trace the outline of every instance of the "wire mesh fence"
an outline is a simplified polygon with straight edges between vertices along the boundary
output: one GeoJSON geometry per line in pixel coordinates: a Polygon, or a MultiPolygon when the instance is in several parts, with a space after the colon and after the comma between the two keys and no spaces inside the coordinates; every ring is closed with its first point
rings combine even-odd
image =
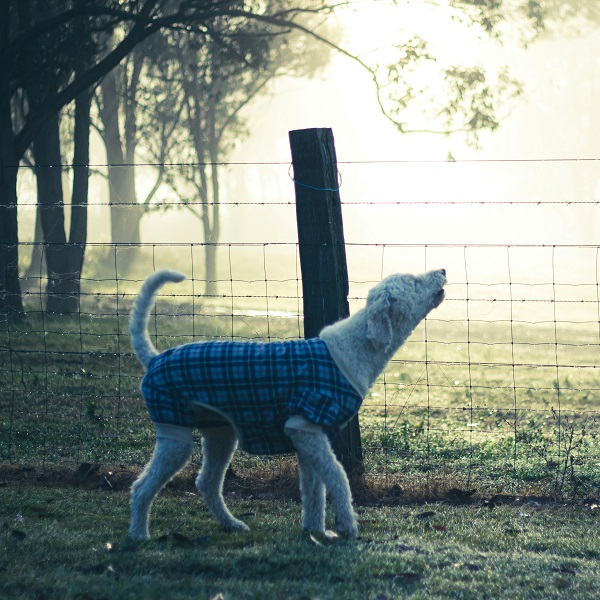
{"type": "MultiPolygon", "coordinates": [[[[366,473],[387,483],[410,480],[470,489],[522,491],[526,489],[586,494],[597,491],[600,484],[600,376],[600,246],[590,243],[403,242],[395,244],[382,234],[379,241],[355,241],[364,227],[395,230],[398,238],[414,236],[413,221],[449,226],[468,209],[477,238],[482,226],[473,210],[497,210],[497,204],[483,207],[467,198],[444,206],[441,218],[435,199],[404,202],[366,204],[351,198],[344,206],[344,217],[352,221],[347,238],[351,313],[363,304],[370,287],[390,273],[446,268],[449,280],[446,301],[423,322],[399,351],[365,399],[360,414],[366,473]],[[383,224],[380,211],[389,211],[383,224]]],[[[184,283],[163,288],[151,321],[151,334],[159,350],[178,344],[209,339],[278,340],[303,337],[302,292],[297,243],[290,241],[248,241],[211,244],[178,240],[139,244],[87,243],[79,310],[70,316],[45,312],[44,243],[24,242],[20,247],[23,263],[21,284],[27,319],[24,323],[1,322],[0,331],[0,461],[25,465],[72,465],[98,463],[138,467],[148,460],[154,433],[138,389],[142,371],[130,349],[127,328],[129,307],[146,274],[160,267],[178,268],[189,277],[184,283]],[[208,247],[216,250],[218,269],[213,286],[207,286],[205,260],[208,247]]],[[[293,226],[293,201],[267,202],[261,206],[240,202],[226,205],[224,218],[244,221],[251,230],[271,208],[293,226]]],[[[259,459],[240,453],[237,468],[278,470],[280,458],[259,459]]],[[[552,200],[552,210],[576,210],[569,204],[552,200]]],[[[531,208],[508,202],[509,215],[531,208]]],[[[584,211],[598,206],[582,201],[584,211]]]]}

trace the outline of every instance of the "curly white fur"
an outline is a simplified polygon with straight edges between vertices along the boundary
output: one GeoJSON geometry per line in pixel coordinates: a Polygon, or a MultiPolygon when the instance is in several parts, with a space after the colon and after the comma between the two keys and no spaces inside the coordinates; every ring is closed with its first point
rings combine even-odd
{"type": "Polygon", "coordinates": [[[347,378],[364,397],[396,352],[423,318],[443,301],[444,295],[443,287],[446,282],[445,269],[428,272],[421,276],[405,275],[391,275],[372,288],[368,295],[366,306],[352,316],[324,328],[319,335],[325,342],[337,365],[347,378]]]}
{"type": "Polygon", "coordinates": [[[144,367],[146,368],[153,357],[159,354],[150,339],[148,332],[148,323],[151,310],[155,302],[157,292],[164,285],[169,282],[176,283],[186,280],[186,276],[176,271],[164,269],[151,274],[145,281],[131,309],[129,327],[132,347],[136,355],[144,367]]]}
{"type": "MultiPolygon", "coordinates": [[[[365,307],[354,315],[323,329],[320,336],[326,344],[335,362],[352,385],[364,396],[395,353],[422,319],[443,301],[446,274],[443,269],[420,275],[391,275],[370,290],[365,307]]],[[[319,427],[295,415],[286,422],[285,431],[297,450],[302,498],[302,525],[305,530],[325,531],[325,500],[327,491],[336,510],[336,528],[342,534],[354,539],[358,532],[347,475],[333,453],[328,438],[319,427]]],[[[157,424],[157,440],[152,459],[132,487],[132,512],[130,536],[135,539],[147,539],[150,508],[157,493],[190,460],[193,449],[191,429],[157,424]]],[[[214,516],[225,530],[247,530],[247,526],[232,515],[225,505],[222,490],[225,473],[237,446],[234,430],[228,426],[216,429],[202,429],[204,462],[196,484],[214,516]]],[[[133,349],[144,367],[158,354],[149,337],[147,330],[149,315],[159,288],[166,283],[182,281],[186,276],[174,271],[162,270],[151,275],[145,282],[131,312],[130,328],[133,349]]]]}

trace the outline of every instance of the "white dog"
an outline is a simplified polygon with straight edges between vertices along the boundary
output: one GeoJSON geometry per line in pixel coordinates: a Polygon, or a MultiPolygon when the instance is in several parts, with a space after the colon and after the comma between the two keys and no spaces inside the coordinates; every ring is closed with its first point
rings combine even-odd
{"type": "Polygon", "coordinates": [[[358,532],[348,480],[330,445],[330,440],[358,410],[363,399],[389,361],[422,319],[443,301],[446,272],[442,269],[419,275],[391,275],[370,290],[365,308],[348,318],[324,328],[317,339],[267,343],[215,341],[187,344],[158,353],[148,336],[148,318],[158,290],[165,283],[182,281],[186,276],[168,269],[155,272],[145,282],[131,312],[130,329],[133,349],[146,370],[141,388],[158,433],[152,458],[132,488],[132,513],[129,534],[132,539],[149,539],[149,515],[152,502],[162,487],[187,464],[193,454],[192,427],[198,427],[202,434],[203,463],[196,485],[216,519],[226,530],[248,530],[247,526],[231,514],[224,502],[222,490],[225,473],[238,443],[245,450],[258,454],[297,453],[302,497],[302,525],[305,530],[325,532],[326,491],[336,509],[336,530],[343,535],[354,539],[358,532]]]}

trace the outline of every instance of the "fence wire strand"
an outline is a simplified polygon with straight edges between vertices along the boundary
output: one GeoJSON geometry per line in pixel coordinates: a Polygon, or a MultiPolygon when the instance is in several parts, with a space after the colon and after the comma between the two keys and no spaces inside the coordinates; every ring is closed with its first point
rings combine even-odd
{"type": "MultiPolygon", "coordinates": [[[[550,493],[589,493],[600,490],[600,402],[600,246],[590,243],[365,243],[349,241],[345,247],[355,258],[349,261],[351,312],[363,306],[370,287],[390,272],[445,267],[448,272],[447,299],[411,336],[367,395],[360,414],[367,473],[403,488],[412,476],[431,489],[437,486],[517,491],[532,486],[550,493]],[[489,257],[495,257],[494,270],[484,268],[489,257]]],[[[86,257],[77,312],[65,316],[45,311],[47,276],[44,263],[51,244],[24,240],[17,245],[22,256],[38,256],[38,264],[20,279],[27,320],[19,324],[0,319],[0,464],[51,465],[98,463],[139,467],[149,456],[153,432],[138,390],[142,372],[130,349],[127,330],[128,310],[146,274],[164,266],[178,268],[188,275],[187,282],[162,289],[151,319],[151,336],[159,349],[193,341],[223,339],[270,341],[303,337],[302,291],[297,242],[164,242],[112,244],[94,240],[85,244],[86,257]],[[220,257],[217,274],[208,282],[204,262],[210,246],[220,257]]],[[[599,205],[598,200],[557,201],[504,200],[476,201],[411,200],[398,194],[397,200],[372,202],[352,200],[343,204],[392,208],[402,221],[403,209],[409,205],[459,207],[503,205],[511,212],[518,205],[556,205],[568,211],[579,205],[599,205]]],[[[277,459],[260,461],[242,453],[236,468],[277,471],[277,459]]],[[[339,162],[348,170],[359,165],[455,164],[442,161],[339,162]]],[[[238,201],[225,203],[230,207],[273,205],[294,206],[292,201],[238,201]]],[[[539,160],[536,164],[598,164],[597,158],[539,160]]],[[[531,164],[535,161],[461,161],[457,164],[531,164]]],[[[223,166],[247,165],[288,167],[285,163],[229,163],[223,166]]]]}

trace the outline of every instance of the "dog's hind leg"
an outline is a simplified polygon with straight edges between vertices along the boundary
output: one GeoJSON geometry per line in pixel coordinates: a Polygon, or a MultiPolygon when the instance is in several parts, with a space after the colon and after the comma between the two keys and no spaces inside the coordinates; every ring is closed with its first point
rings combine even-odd
{"type": "Polygon", "coordinates": [[[194,447],[193,443],[167,438],[158,437],[155,446],[152,458],[139,477],[132,486],[131,495],[131,521],[128,535],[133,539],[149,539],[149,518],[152,502],[158,493],[174,475],[178,473],[188,462],[192,455],[194,447]]]}
{"type": "Polygon", "coordinates": [[[244,523],[233,516],[225,504],[222,492],[225,474],[237,446],[237,439],[232,427],[207,428],[202,429],[203,439],[202,443],[203,461],[201,470],[196,480],[196,487],[202,494],[209,509],[224,529],[245,531],[249,529],[244,523]]]}
{"type": "Polygon", "coordinates": [[[352,506],[352,498],[347,477],[342,466],[336,458],[327,437],[322,433],[311,432],[286,428],[285,432],[291,439],[296,449],[302,463],[312,468],[317,477],[324,483],[327,491],[330,495],[336,511],[336,528],[339,533],[351,538],[357,537],[358,531],[356,518],[352,506]]]}
{"type": "Polygon", "coordinates": [[[297,456],[299,466],[302,512],[302,528],[306,531],[314,531],[325,532],[325,521],[326,493],[325,486],[316,473],[310,460],[307,459],[303,453],[299,452],[297,456]]]}

